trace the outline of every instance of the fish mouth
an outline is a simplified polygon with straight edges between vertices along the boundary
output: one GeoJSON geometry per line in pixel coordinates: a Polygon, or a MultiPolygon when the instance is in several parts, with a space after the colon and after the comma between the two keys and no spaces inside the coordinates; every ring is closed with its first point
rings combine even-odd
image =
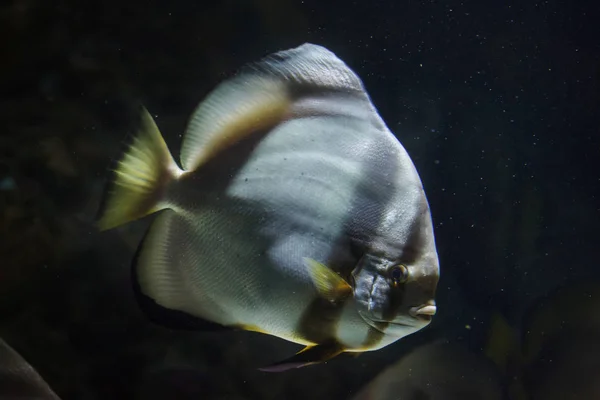
{"type": "Polygon", "coordinates": [[[383,333],[384,333],[385,327],[392,326],[402,327],[409,328],[415,328],[417,325],[402,321],[391,321],[380,319],[376,319],[370,318],[366,316],[361,313],[359,313],[365,322],[373,328],[383,333]]]}
{"type": "Polygon", "coordinates": [[[437,309],[435,303],[430,303],[417,307],[413,307],[409,309],[409,314],[414,318],[422,322],[430,322],[437,312],[437,309]]]}
{"type": "Polygon", "coordinates": [[[414,307],[410,309],[410,314],[415,317],[421,316],[425,316],[432,317],[436,314],[437,310],[436,306],[431,304],[428,305],[420,307],[414,307]]]}

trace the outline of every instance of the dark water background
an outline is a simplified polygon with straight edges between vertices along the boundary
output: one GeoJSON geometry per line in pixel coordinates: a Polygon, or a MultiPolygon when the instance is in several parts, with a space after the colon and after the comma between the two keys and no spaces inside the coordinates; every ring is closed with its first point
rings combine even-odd
{"type": "Polygon", "coordinates": [[[599,6],[592,2],[416,1],[324,1],[258,0],[254,1],[10,0],[0,6],[0,335],[29,360],[63,399],[167,398],[296,399],[346,399],[413,346],[442,334],[463,341],[477,352],[491,314],[500,312],[517,327],[530,303],[559,286],[599,278],[600,152],[600,63],[599,6]],[[202,333],[170,331],[150,324],[136,306],[129,281],[129,263],[150,219],[101,234],[92,225],[112,158],[118,157],[136,122],[139,101],[149,109],[176,155],[188,116],[207,93],[244,63],[309,41],[328,47],[358,73],[388,126],[407,148],[421,175],[433,213],[442,272],[438,296],[439,313],[431,327],[380,351],[274,376],[256,371],[256,367],[294,353],[299,347],[272,337],[246,332],[202,333]]]}

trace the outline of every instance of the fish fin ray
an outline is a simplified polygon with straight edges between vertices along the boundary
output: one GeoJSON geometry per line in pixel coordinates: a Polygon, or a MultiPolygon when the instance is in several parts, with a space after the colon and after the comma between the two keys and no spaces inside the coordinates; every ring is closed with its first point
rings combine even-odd
{"type": "Polygon", "coordinates": [[[142,107],[141,123],[132,143],[114,169],[114,178],[111,183],[113,188],[108,193],[100,213],[100,217],[97,223],[100,230],[107,230],[143,217],[165,208],[161,203],[164,190],[168,183],[179,176],[182,172],[174,161],[164,140],[154,121],[146,109],[142,107]]]}
{"type": "Polygon", "coordinates": [[[364,91],[364,87],[359,77],[339,58],[331,51],[321,46],[309,43],[305,43],[297,47],[285,50],[272,54],[248,66],[247,70],[255,71],[285,82],[292,87],[317,88],[330,91],[359,92],[364,91]]]}
{"type": "Polygon", "coordinates": [[[344,352],[344,348],[338,341],[332,341],[317,345],[311,345],[307,346],[293,356],[289,358],[259,369],[266,372],[282,372],[290,369],[303,367],[320,363],[327,361],[335,357],[344,352]]]}
{"type": "Polygon", "coordinates": [[[194,303],[194,315],[187,311],[191,308],[188,281],[183,270],[186,264],[195,262],[190,256],[193,245],[194,235],[188,220],[174,211],[168,209],[161,212],[152,223],[140,245],[132,263],[132,280],[136,299],[143,312],[153,323],[167,328],[187,330],[227,330],[231,328],[204,317],[198,303],[194,303]]]}
{"type": "Polygon", "coordinates": [[[221,83],[197,108],[190,119],[183,140],[181,152],[182,165],[188,170],[195,170],[212,158],[235,143],[257,132],[261,132],[274,126],[282,121],[290,106],[290,99],[283,85],[255,76],[235,79],[221,83]]]}
{"type": "Polygon", "coordinates": [[[290,116],[294,101],[312,91],[318,90],[362,93],[365,101],[363,84],[356,74],[332,52],[320,46],[307,43],[301,46],[276,53],[265,57],[257,62],[247,64],[232,78],[218,85],[195,110],[188,123],[181,150],[181,163],[186,170],[194,170],[235,142],[255,132],[272,128],[290,116]]]}
{"type": "Polygon", "coordinates": [[[319,294],[326,299],[330,301],[336,301],[346,297],[352,293],[352,288],[343,278],[326,266],[311,258],[305,258],[304,261],[308,269],[311,278],[319,294]]]}

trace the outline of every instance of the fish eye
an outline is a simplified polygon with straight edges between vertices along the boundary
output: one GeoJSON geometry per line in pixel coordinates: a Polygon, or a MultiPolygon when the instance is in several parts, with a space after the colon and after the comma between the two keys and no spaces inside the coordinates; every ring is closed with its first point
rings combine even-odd
{"type": "Polygon", "coordinates": [[[391,280],[394,285],[397,285],[405,282],[409,279],[408,278],[409,273],[407,268],[403,265],[395,265],[390,269],[389,273],[391,280]]]}

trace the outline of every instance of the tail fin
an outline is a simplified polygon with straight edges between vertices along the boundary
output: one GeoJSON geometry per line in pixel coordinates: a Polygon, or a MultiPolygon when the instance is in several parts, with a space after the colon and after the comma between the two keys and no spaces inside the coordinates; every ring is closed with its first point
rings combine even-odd
{"type": "Polygon", "coordinates": [[[112,189],[107,195],[102,214],[98,222],[98,227],[102,230],[107,230],[140,218],[167,207],[160,202],[163,198],[164,190],[169,183],[180,176],[183,172],[174,161],[155,123],[147,110],[143,107],[140,127],[131,146],[119,162],[114,170],[114,179],[112,183],[112,189]]]}

